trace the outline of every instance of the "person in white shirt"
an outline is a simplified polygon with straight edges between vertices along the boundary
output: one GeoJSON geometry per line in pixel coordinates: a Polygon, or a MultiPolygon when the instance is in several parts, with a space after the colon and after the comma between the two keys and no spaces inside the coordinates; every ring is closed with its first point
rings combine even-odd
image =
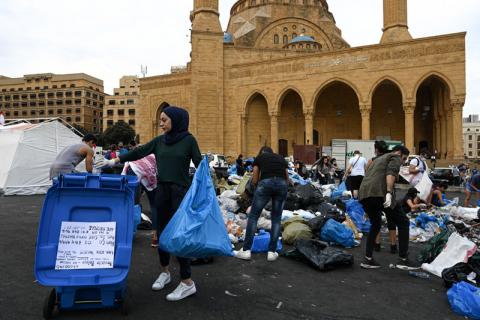
{"type": "Polygon", "coordinates": [[[3,111],[0,111],[0,126],[4,126],[5,124],[5,119],[3,111]]]}
{"type": "Polygon", "coordinates": [[[416,157],[410,160],[409,165],[409,173],[413,176],[410,180],[410,184],[414,187],[421,181],[424,173],[428,169],[426,163],[425,158],[422,154],[420,157],[416,157]]]}
{"type": "Polygon", "coordinates": [[[356,150],[353,157],[349,160],[349,164],[347,170],[346,169],[347,182],[346,182],[348,190],[351,191],[354,198],[358,198],[358,191],[362,182],[364,175],[365,177],[365,172],[367,165],[367,160],[363,157],[361,155],[360,151],[356,150]]]}

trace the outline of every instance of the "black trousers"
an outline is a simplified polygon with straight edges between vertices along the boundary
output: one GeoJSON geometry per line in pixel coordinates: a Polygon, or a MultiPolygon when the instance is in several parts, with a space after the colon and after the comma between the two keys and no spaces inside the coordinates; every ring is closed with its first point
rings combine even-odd
{"type": "MultiPolygon", "coordinates": [[[[172,183],[158,183],[157,186],[156,201],[157,223],[157,234],[160,239],[161,234],[177,210],[189,188],[172,183]]],[[[190,259],[188,258],[177,257],[180,267],[180,275],[182,280],[190,278],[191,274],[190,259]]],[[[167,252],[160,249],[160,246],[158,249],[160,259],[160,263],[162,267],[168,266],[170,262],[170,254],[167,252]]]]}
{"type": "Polygon", "coordinates": [[[408,254],[409,242],[409,234],[410,222],[407,216],[401,209],[402,208],[398,205],[393,209],[385,209],[384,213],[385,212],[387,219],[388,230],[395,230],[398,228],[399,256],[402,258],[407,258],[408,254]]]}
{"type": "Polygon", "coordinates": [[[371,225],[370,231],[368,234],[366,245],[366,257],[372,258],[373,254],[373,251],[375,243],[376,238],[381,229],[383,205],[384,201],[383,197],[372,197],[370,198],[366,198],[361,201],[365,211],[370,219],[371,225]]]}

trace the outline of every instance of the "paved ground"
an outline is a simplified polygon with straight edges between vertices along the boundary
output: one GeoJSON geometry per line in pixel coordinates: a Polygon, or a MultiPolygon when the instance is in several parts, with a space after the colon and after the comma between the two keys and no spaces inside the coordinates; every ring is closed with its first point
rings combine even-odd
{"type": "MultiPolygon", "coordinates": [[[[239,261],[232,258],[217,258],[213,264],[193,267],[193,273],[198,291],[196,296],[177,303],[167,302],[164,297],[178,282],[178,270],[175,262],[173,271],[174,281],[164,292],[151,292],[150,287],[157,275],[159,266],[157,254],[149,245],[150,232],[140,231],[135,239],[132,265],[128,284],[133,297],[133,309],[128,319],[266,319],[372,320],[379,319],[461,319],[450,310],[442,280],[433,277],[428,280],[410,277],[406,272],[388,269],[388,264],[396,261],[396,257],[384,251],[375,257],[385,266],[381,270],[369,271],[361,270],[359,264],[364,247],[351,250],[356,259],[354,267],[322,273],[300,262],[282,258],[273,263],[267,263],[265,255],[255,255],[252,262],[239,261]]],[[[35,242],[43,196],[0,198],[0,218],[3,222],[0,226],[0,319],[41,319],[43,301],[49,291],[35,282],[33,273],[35,242]]],[[[56,319],[109,319],[121,317],[117,310],[64,312],[57,315],[56,319]]],[[[417,245],[412,248],[413,254],[419,250],[417,245]]]]}

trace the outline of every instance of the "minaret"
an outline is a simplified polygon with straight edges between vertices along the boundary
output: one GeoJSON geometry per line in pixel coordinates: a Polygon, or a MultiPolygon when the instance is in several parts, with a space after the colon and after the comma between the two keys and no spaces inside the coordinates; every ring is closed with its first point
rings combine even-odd
{"type": "Polygon", "coordinates": [[[192,130],[195,134],[198,140],[202,152],[212,152],[223,153],[224,145],[224,136],[223,83],[224,79],[223,68],[223,33],[220,22],[218,8],[219,0],[194,0],[194,9],[191,14],[192,27],[191,36],[191,43],[192,47],[191,58],[192,81],[191,90],[191,114],[192,130]]]}
{"type": "Polygon", "coordinates": [[[407,0],[383,0],[384,20],[383,34],[381,40],[381,44],[402,41],[408,40],[412,39],[412,38],[408,30],[408,23],[407,18],[408,14],[407,5],[407,0]]]}

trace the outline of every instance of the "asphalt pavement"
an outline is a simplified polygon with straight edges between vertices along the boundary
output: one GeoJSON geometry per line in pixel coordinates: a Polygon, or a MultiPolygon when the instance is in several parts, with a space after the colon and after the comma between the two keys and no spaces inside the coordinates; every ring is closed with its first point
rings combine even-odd
{"type": "MultiPolygon", "coordinates": [[[[161,292],[154,292],[149,288],[160,272],[157,251],[150,247],[151,231],[138,231],[135,240],[128,286],[132,299],[131,313],[126,319],[203,319],[315,319],[324,320],[437,319],[464,319],[455,315],[450,309],[442,280],[432,275],[430,279],[415,278],[402,271],[389,269],[388,265],[395,262],[397,258],[385,249],[374,257],[384,266],[378,270],[364,270],[358,267],[364,252],[363,246],[347,251],[355,255],[355,266],[326,272],[320,272],[301,262],[282,257],[275,262],[266,262],[266,254],[256,254],[250,262],[224,257],[215,258],[212,264],[193,267],[193,276],[197,289],[197,295],[178,302],[167,302],[164,296],[174,289],[179,280],[177,261],[172,263],[172,283],[161,292]]],[[[42,319],[42,305],[51,288],[43,287],[36,282],[33,271],[37,228],[44,197],[40,196],[16,197],[0,197],[0,252],[0,319],[42,319]]],[[[55,319],[103,319],[122,318],[118,310],[88,310],[69,312],[64,311],[55,315],[55,319]]],[[[411,244],[411,256],[415,256],[421,245],[411,244]]],[[[383,235],[383,243],[388,246],[387,235],[383,235]]],[[[448,197],[458,196],[462,194],[452,194],[448,197]]]]}

